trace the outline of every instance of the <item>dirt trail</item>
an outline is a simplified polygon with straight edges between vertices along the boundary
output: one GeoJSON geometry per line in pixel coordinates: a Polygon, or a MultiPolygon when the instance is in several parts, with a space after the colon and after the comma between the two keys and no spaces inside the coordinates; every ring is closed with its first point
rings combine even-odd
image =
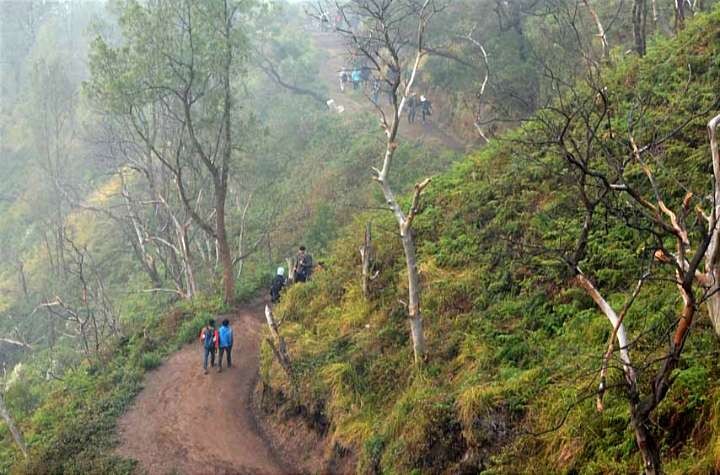
{"type": "Polygon", "coordinates": [[[252,392],[257,380],[259,344],[261,327],[262,303],[257,302],[241,308],[232,315],[227,316],[234,330],[233,367],[218,374],[214,369],[207,375],[203,375],[201,347],[199,343],[188,345],[147,376],[145,386],[132,407],[119,422],[120,447],[119,454],[139,461],[139,472],[153,474],[278,474],[292,472],[277,458],[257,427],[252,408],[252,392]]]}
{"type": "MultiPolygon", "coordinates": [[[[339,71],[348,65],[346,61],[347,55],[336,33],[324,33],[316,32],[312,35],[317,47],[325,53],[325,58],[321,61],[322,67],[319,73],[320,77],[327,85],[330,97],[338,106],[343,106],[345,110],[342,114],[351,114],[358,111],[375,112],[376,110],[368,98],[360,91],[353,91],[351,85],[345,88],[345,93],[341,92],[339,86],[339,71]]],[[[468,145],[448,131],[438,126],[433,119],[423,124],[419,114],[414,124],[409,124],[404,116],[400,131],[402,137],[429,144],[436,144],[460,152],[468,151],[468,145]]],[[[386,114],[390,112],[385,95],[381,94],[379,102],[384,105],[386,114]]]]}

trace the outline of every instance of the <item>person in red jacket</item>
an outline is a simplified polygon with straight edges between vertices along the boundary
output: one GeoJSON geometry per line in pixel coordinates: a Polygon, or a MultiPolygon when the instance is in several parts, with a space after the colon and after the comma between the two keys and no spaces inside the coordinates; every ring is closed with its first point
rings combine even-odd
{"type": "Polygon", "coordinates": [[[214,367],[215,363],[215,356],[219,343],[219,335],[218,331],[215,327],[215,321],[212,319],[208,321],[208,325],[203,328],[200,333],[200,340],[203,345],[204,355],[204,363],[203,361],[204,374],[208,374],[208,357],[210,357],[211,366],[214,367]]]}

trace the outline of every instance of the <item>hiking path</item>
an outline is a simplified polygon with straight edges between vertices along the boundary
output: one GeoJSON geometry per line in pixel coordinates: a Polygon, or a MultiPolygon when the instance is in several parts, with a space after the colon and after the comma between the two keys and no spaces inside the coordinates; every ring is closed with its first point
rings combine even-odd
{"type": "Polygon", "coordinates": [[[225,318],[229,319],[234,332],[233,367],[218,373],[214,367],[207,376],[203,374],[201,344],[197,342],[187,345],[146,376],[145,385],[132,406],[119,422],[118,429],[120,440],[118,454],[139,461],[138,472],[152,474],[279,474],[292,472],[275,453],[256,422],[252,408],[253,400],[252,396],[258,377],[258,358],[262,324],[262,302],[258,301],[251,304],[242,306],[230,315],[217,317],[218,324],[225,318]]]}

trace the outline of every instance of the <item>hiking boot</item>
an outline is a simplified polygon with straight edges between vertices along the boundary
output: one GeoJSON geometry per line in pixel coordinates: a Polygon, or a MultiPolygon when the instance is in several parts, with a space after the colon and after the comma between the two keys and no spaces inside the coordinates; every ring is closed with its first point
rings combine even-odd
{"type": "Polygon", "coordinates": [[[220,367],[219,367],[217,372],[220,373],[222,372],[222,368],[220,367]]]}
{"type": "Polygon", "coordinates": [[[206,369],[204,369],[204,373],[202,374],[207,375],[208,374],[208,370],[206,369]]]}

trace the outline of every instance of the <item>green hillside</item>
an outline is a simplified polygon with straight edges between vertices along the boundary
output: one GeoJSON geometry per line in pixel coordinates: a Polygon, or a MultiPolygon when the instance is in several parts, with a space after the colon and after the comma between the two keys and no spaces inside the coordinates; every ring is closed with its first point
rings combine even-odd
{"type": "MultiPolygon", "coordinates": [[[[516,132],[499,139],[435,179],[422,198],[422,211],[415,223],[423,288],[422,302],[429,361],[419,370],[412,365],[412,348],[403,300],[407,299],[406,274],[396,225],[388,212],[362,214],[335,240],[325,268],[307,285],[291,287],[276,310],[293,359],[298,390],[295,400],[290,383],[266,346],[261,374],[269,396],[265,407],[299,406],[330,440],[358,455],[360,473],[637,473],[641,467],[617,360],[612,361],[604,412],[597,412],[595,398],[602,357],[612,328],[585,292],[573,283],[565,265],[552,250],[570,248],[581,230],[582,210],[562,157],[552,145],[541,145],[545,132],[541,120],[531,120],[516,132]],[[359,245],[367,221],[374,226],[374,268],[378,273],[367,301],[361,293],[359,245]]],[[[631,56],[602,73],[612,106],[615,134],[628,133],[628,117],[644,105],[641,122],[634,132],[639,143],[670,134],[652,163],[670,206],[678,206],[687,189],[710,194],[711,164],[705,125],[718,110],[717,89],[720,79],[720,10],[694,21],[676,40],[655,39],[643,60],[631,56]]],[[[667,473],[709,473],[720,470],[720,367],[717,361],[717,339],[703,308],[690,334],[670,391],[652,416],[667,473]]],[[[654,245],[647,235],[626,226],[623,217],[608,212],[589,238],[587,257],[580,264],[612,305],[622,306],[654,245]]],[[[641,361],[641,385],[647,386],[677,319],[681,301],[672,281],[657,278],[643,288],[625,321],[634,342],[631,350],[641,361]]],[[[578,85],[580,103],[591,92],[578,85]]],[[[612,147],[607,129],[599,143],[612,147]]],[[[642,182],[641,170],[630,171],[642,182]]]]}
{"type": "Polygon", "coordinates": [[[208,443],[240,458],[206,460],[208,471],[256,470],[314,456],[322,474],[341,467],[372,474],[568,473],[660,473],[642,465],[656,442],[664,473],[720,474],[720,324],[710,319],[720,260],[701,251],[720,242],[720,229],[709,229],[720,198],[720,157],[714,171],[708,139],[707,122],[720,112],[720,6],[717,1],[669,2],[582,0],[381,0],[386,9],[372,10],[366,0],[295,2],[256,0],[116,0],[97,2],[26,0],[0,2],[0,328],[0,473],[138,473],[147,468],[139,455],[123,452],[122,418],[145,402],[150,408],[142,439],[173,462],[204,460],[202,450],[186,441],[199,423],[210,425],[208,443]],[[309,247],[316,265],[309,283],[289,286],[273,309],[289,351],[289,370],[278,363],[260,311],[276,268],[285,265],[301,244],[309,247]],[[231,318],[239,341],[261,344],[259,369],[254,351],[235,350],[245,372],[203,376],[196,337],[209,319],[231,318]],[[413,351],[409,325],[409,273],[392,206],[397,193],[403,211],[413,208],[413,184],[420,202],[411,229],[417,248],[426,351],[413,351]],[[209,420],[204,383],[231,408],[223,434],[209,420]],[[373,239],[367,296],[362,291],[360,246],[369,223],[373,239]],[[171,428],[176,444],[152,439],[153,431],[169,429],[158,421],[170,406],[187,425],[171,428]],[[156,401],[159,374],[172,386],[195,389],[165,405],[156,401]],[[614,330],[587,289],[596,289],[625,325],[614,330]],[[393,155],[388,191],[380,188],[383,155],[393,155]],[[249,452],[273,464],[232,466],[249,452]],[[370,74],[362,84],[341,83],[342,73],[370,74]],[[427,123],[419,105],[423,95],[434,103],[427,123]],[[258,450],[248,450],[234,436],[255,440],[258,450]],[[164,370],[184,354],[173,379],[164,370]],[[411,124],[408,102],[412,96],[418,118],[411,124]],[[627,330],[629,344],[620,350],[616,341],[627,330]],[[395,113],[400,133],[390,134],[395,113]]]}

